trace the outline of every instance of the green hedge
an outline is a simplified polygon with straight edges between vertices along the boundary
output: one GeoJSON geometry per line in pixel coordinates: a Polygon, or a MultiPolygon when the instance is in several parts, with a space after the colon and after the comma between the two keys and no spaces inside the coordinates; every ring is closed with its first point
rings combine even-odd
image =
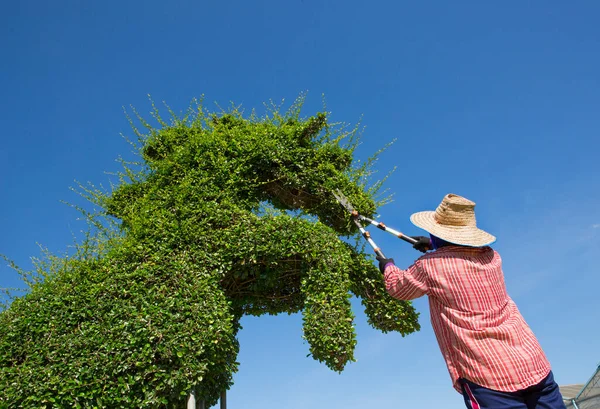
{"type": "Polygon", "coordinates": [[[330,192],[339,187],[364,214],[372,215],[380,204],[372,198],[380,184],[368,188],[369,164],[353,164],[358,129],[329,124],[327,113],[300,119],[301,97],[285,114],[273,109],[264,117],[242,115],[237,109],[213,114],[197,103],[184,117],[173,116],[168,124],[154,111],[159,127],[152,127],[137,115],[148,132],[137,132],[142,167],[126,169],[111,193],[87,188],[84,194],[104,210],[89,219],[100,233],[85,240],[74,257],[48,256],[29,277],[37,276],[26,296],[16,298],[0,317],[0,407],[15,408],[158,408],[181,407],[193,386],[208,404],[215,404],[221,391],[230,388],[237,366],[239,319],[245,314],[257,315],[302,312],[304,332],[312,356],[338,372],[350,361],[356,344],[350,300],[352,294],[361,298],[371,325],[382,330],[407,334],[419,329],[417,315],[410,303],[395,301],[386,294],[380,274],[362,248],[340,240],[340,236],[356,236],[356,229],[330,192]],[[119,223],[116,231],[106,227],[112,219],[119,223]]]}

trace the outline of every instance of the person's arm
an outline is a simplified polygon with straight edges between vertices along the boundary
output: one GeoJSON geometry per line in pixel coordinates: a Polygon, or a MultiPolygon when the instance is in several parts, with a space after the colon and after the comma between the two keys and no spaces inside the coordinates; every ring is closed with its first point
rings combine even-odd
{"type": "Polygon", "coordinates": [[[420,267],[418,262],[412,265],[407,270],[402,270],[395,266],[393,259],[383,259],[377,258],[380,262],[380,269],[384,276],[385,285],[387,291],[392,297],[403,300],[411,300],[422,296],[428,293],[427,273],[420,267]]]}

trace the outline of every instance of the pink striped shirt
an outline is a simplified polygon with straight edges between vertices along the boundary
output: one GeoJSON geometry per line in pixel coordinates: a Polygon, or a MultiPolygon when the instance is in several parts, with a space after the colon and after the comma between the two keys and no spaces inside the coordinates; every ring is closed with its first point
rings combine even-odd
{"type": "Polygon", "coordinates": [[[455,388],[461,391],[458,379],[462,377],[489,389],[508,392],[518,391],[541,382],[550,372],[550,365],[539,343],[506,290],[500,255],[490,247],[476,248],[457,246],[447,246],[424,255],[406,270],[401,270],[392,264],[387,265],[384,276],[387,290],[394,298],[409,300],[425,295],[429,296],[431,322],[455,388]]]}

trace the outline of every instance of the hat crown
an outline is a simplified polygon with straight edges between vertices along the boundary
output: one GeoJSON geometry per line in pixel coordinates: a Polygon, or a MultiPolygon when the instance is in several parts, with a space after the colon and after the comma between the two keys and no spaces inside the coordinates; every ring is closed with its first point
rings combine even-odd
{"type": "Polygon", "coordinates": [[[454,226],[476,226],[475,207],[475,203],[461,196],[453,194],[447,194],[437,208],[434,217],[436,222],[441,225],[454,226]]]}

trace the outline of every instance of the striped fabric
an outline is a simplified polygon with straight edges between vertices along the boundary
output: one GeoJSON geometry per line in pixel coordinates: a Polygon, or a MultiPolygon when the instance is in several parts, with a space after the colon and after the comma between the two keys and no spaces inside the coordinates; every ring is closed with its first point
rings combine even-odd
{"type": "Polygon", "coordinates": [[[387,291],[395,298],[406,300],[428,295],[432,325],[456,390],[462,393],[458,379],[462,377],[489,389],[508,392],[518,391],[541,382],[550,372],[550,365],[537,340],[513,301],[506,292],[500,255],[489,247],[475,248],[456,246],[448,246],[426,254],[406,270],[401,270],[392,264],[387,266],[384,273],[387,291]]]}

